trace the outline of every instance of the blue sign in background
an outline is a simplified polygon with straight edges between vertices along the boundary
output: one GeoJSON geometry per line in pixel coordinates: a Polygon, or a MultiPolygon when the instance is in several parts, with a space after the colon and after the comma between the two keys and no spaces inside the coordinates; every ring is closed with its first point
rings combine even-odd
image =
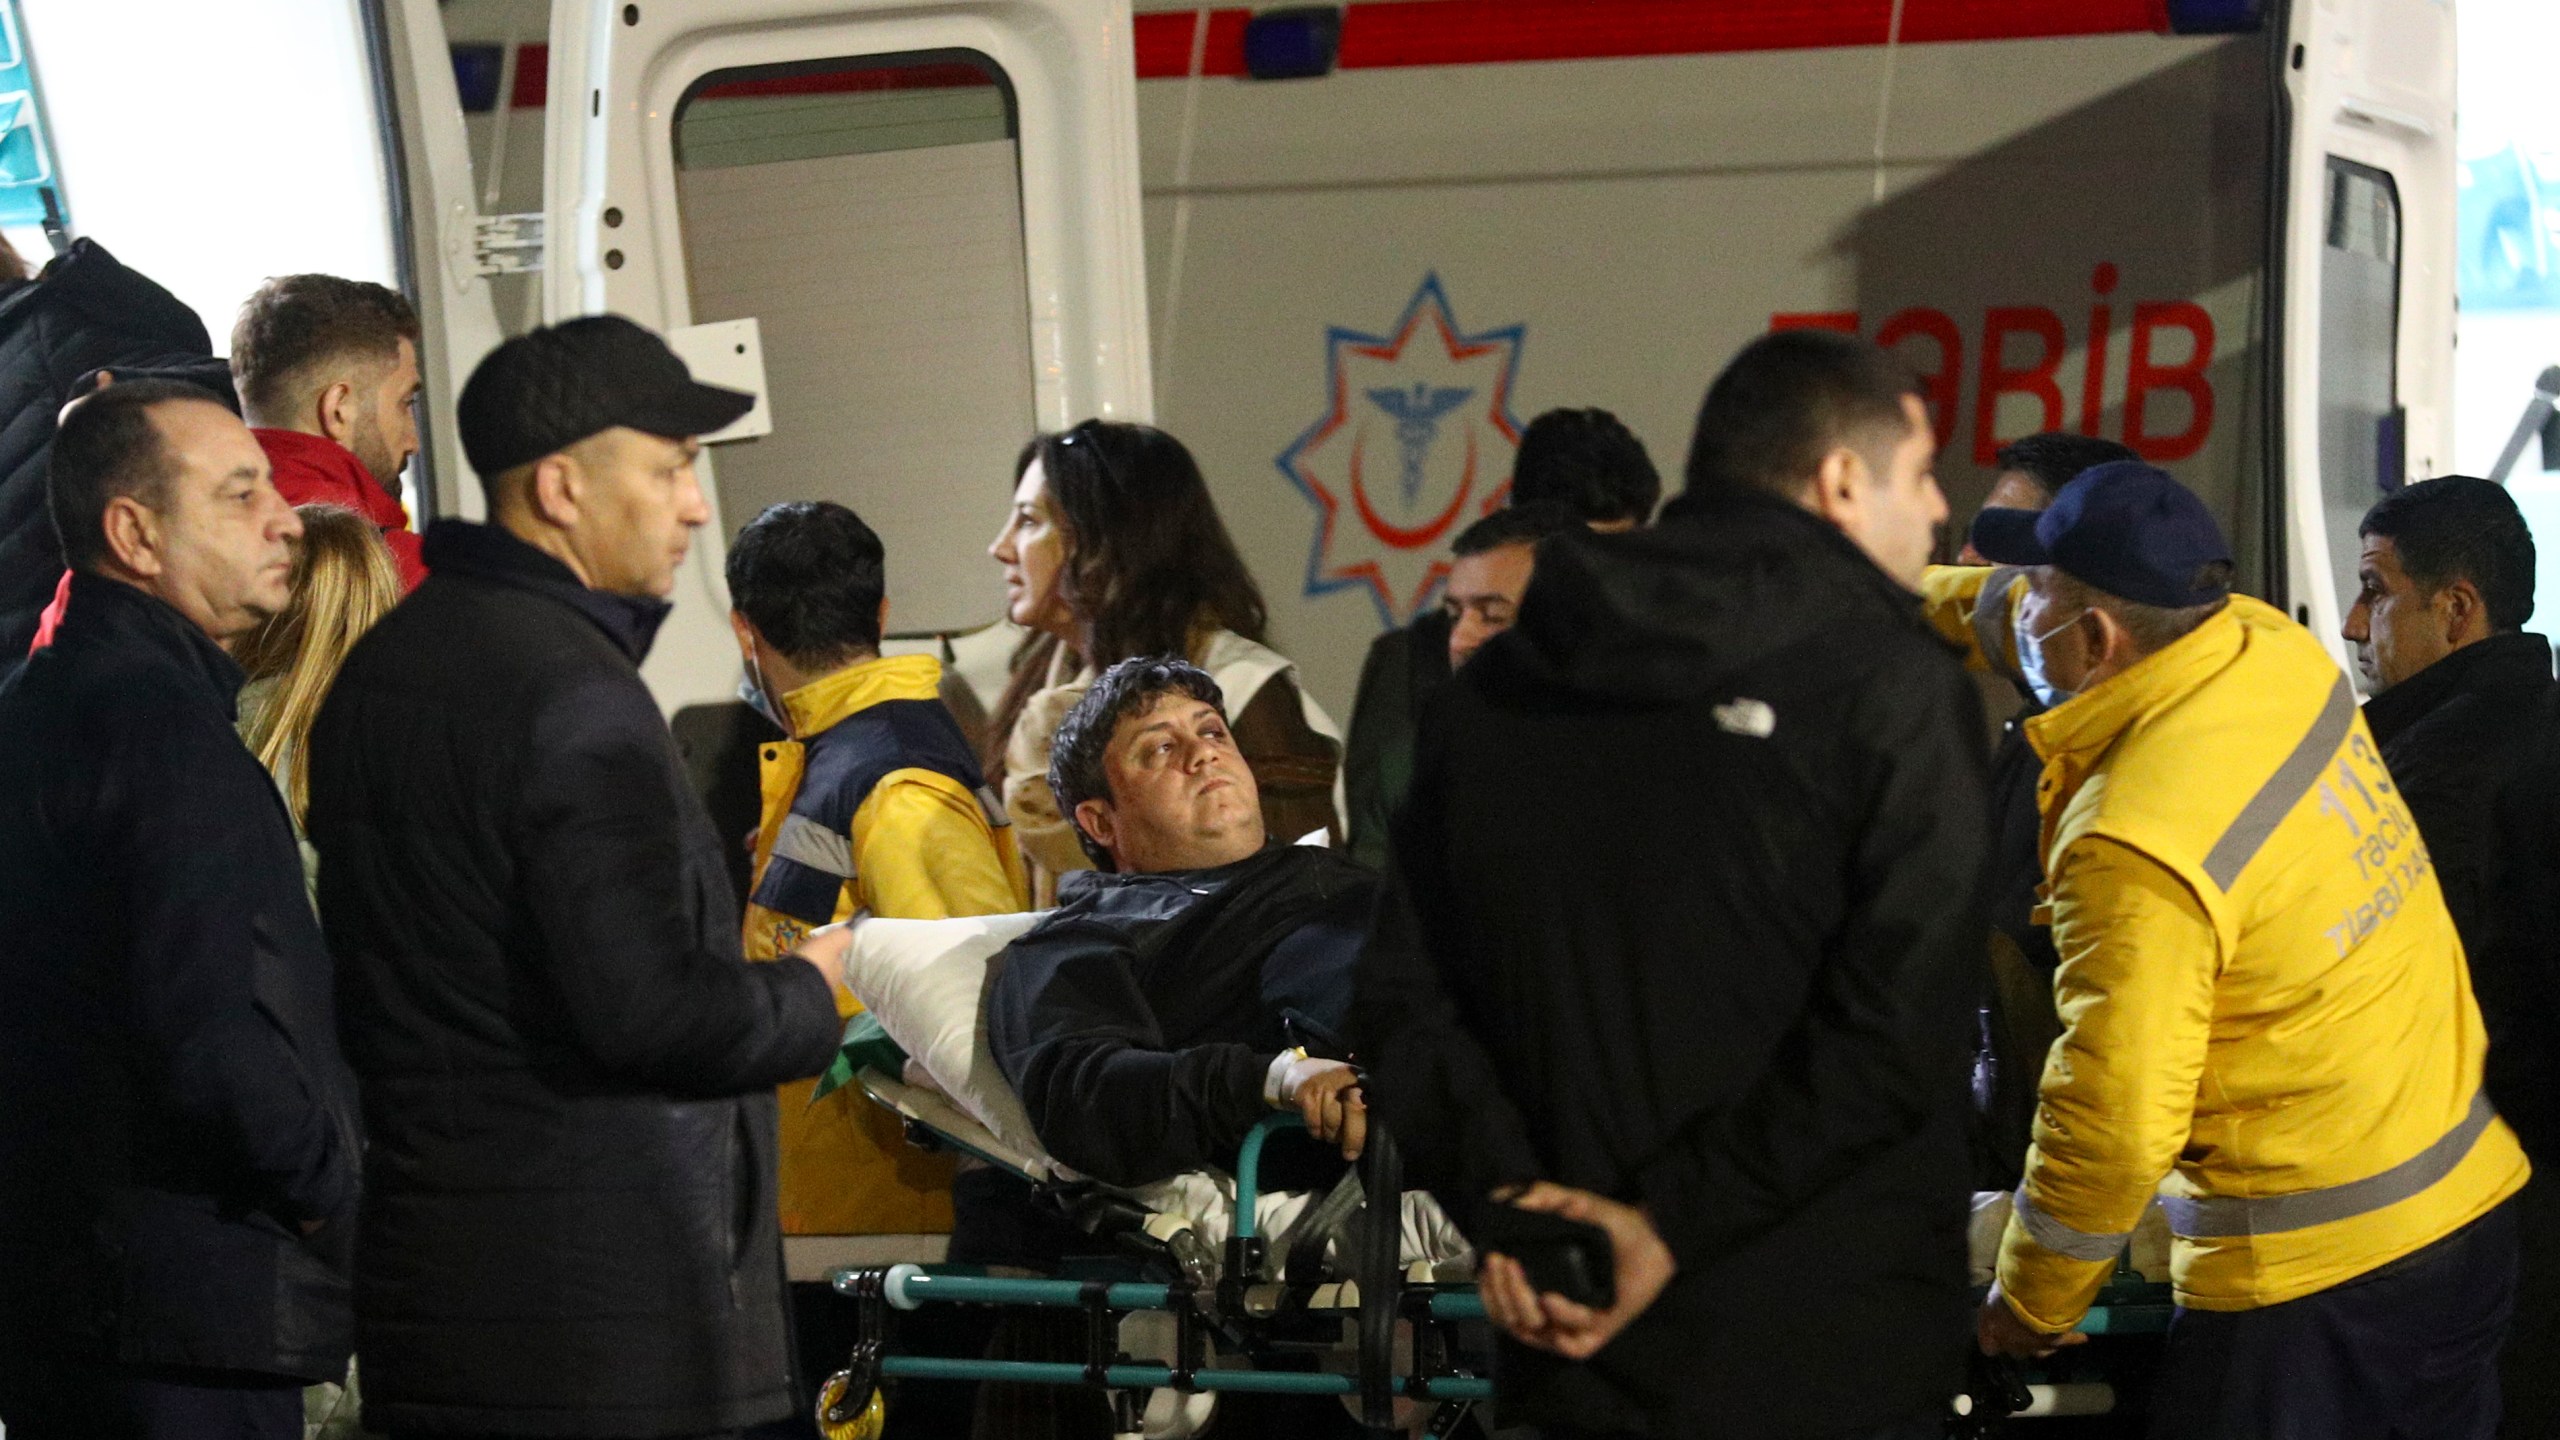
{"type": "MultiPolygon", "coordinates": [[[[0,225],[27,226],[42,224],[47,213],[42,192],[51,188],[59,201],[61,186],[56,176],[49,136],[45,129],[16,0],[0,0],[0,225]]],[[[67,203],[62,205],[62,219],[68,224],[67,203]]]]}

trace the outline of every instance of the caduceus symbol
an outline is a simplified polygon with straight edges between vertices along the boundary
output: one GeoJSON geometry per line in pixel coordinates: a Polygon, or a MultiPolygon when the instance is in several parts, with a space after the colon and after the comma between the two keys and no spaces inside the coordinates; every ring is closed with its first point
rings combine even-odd
{"type": "Polygon", "coordinates": [[[1404,498],[1409,504],[1419,496],[1423,485],[1425,463],[1441,418],[1472,396],[1471,388],[1433,387],[1417,381],[1410,388],[1386,387],[1367,390],[1366,398],[1396,421],[1396,434],[1401,454],[1401,476],[1404,498]]]}

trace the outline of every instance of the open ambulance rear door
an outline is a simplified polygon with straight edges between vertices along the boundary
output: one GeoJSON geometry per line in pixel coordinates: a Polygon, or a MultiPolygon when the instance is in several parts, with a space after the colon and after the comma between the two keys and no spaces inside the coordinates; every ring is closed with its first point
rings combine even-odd
{"type": "Polygon", "coordinates": [[[1024,436],[1094,415],[1142,419],[1151,414],[1128,0],[1014,0],[1002,5],[876,0],[555,0],[545,144],[546,320],[611,310],[668,332],[702,377],[755,389],[764,401],[702,467],[716,519],[695,545],[646,673],[666,709],[730,699],[739,673],[721,580],[725,536],[776,500],[823,498],[850,504],[883,536],[895,629],[972,629],[998,614],[997,569],[983,556],[1024,436]]]}
{"type": "Polygon", "coordinates": [[[771,502],[831,498],[856,508],[886,543],[893,630],[942,633],[981,627],[1000,613],[999,575],[984,555],[1025,436],[1090,417],[1151,417],[1131,25],[1128,0],[639,0],[552,0],[547,51],[517,52],[547,67],[540,213],[492,216],[477,195],[443,24],[434,0],[389,0],[383,29],[402,122],[412,259],[428,333],[429,412],[439,513],[476,513],[479,495],[451,431],[452,399],[475,364],[531,307],[492,306],[491,280],[538,269],[542,320],[613,311],[663,331],[701,378],[758,393],[758,408],[707,448],[700,470],[715,516],[693,547],[644,674],[667,711],[731,702],[740,673],[722,581],[726,537],[771,502]]]}
{"type": "Polygon", "coordinates": [[[2274,241],[2279,308],[2271,353],[2275,400],[2268,474],[2280,477],[2270,515],[2285,531],[2268,548],[2285,557],[2274,595],[2345,658],[2337,627],[2356,590],[2357,523],[2375,500],[2404,484],[2451,468],[2456,242],[2455,15],[2449,0],[2293,0],[2282,54],[2281,220],[2274,241]]]}

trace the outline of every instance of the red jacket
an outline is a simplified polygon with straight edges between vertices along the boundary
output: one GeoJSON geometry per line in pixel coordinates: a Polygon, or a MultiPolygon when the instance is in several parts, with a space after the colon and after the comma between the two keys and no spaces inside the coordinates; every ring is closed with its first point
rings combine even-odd
{"type": "Polygon", "coordinates": [[[399,569],[404,593],[414,589],[428,574],[420,556],[420,538],[410,527],[409,518],[397,498],[385,490],[350,450],[325,437],[278,429],[252,429],[271,463],[275,486],[288,502],[297,506],[315,503],[336,504],[356,511],[377,523],[399,569]]]}
{"type": "MultiPolygon", "coordinates": [[[[287,502],[297,506],[314,503],[336,504],[356,511],[377,523],[399,571],[404,594],[416,588],[429,573],[420,555],[421,537],[409,528],[409,518],[397,498],[384,489],[349,449],[325,437],[277,429],[252,429],[271,463],[274,483],[287,502]]],[[[41,615],[29,653],[47,648],[62,620],[69,599],[70,574],[63,575],[53,599],[41,615]]]]}

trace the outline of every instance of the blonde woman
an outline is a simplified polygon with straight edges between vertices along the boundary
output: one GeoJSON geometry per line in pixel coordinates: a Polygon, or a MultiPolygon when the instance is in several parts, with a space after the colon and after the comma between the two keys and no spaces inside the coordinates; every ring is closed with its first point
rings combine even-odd
{"type": "Polygon", "coordinates": [[[244,740],[281,788],[299,834],[308,804],[307,736],[339,668],[356,641],[398,601],[402,592],[398,572],[374,522],[351,509],[326,503],[296,507],[304,528],[294,556],[291,597],[285,609],[238,644],[237,658],[249,679],[240,696],[240,729],[244,740]]]}

